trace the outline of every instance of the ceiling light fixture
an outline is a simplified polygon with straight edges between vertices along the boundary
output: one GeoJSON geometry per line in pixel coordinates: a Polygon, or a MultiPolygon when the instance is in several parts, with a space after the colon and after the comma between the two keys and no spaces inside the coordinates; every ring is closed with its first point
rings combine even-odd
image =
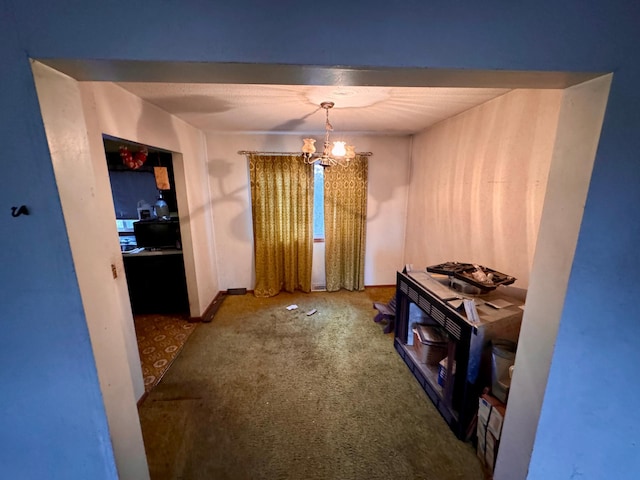
{"type": "Polygon", "coordinates": [[[350,160],[356,157],[355,147],[351,145],[346,145],[346,142],[342,141],[329,142],[329,135],[333,128],[329,121],[329,110],[334,107],[334,102],[325,101],[319,105],[326,111],[325,134],[325,139],[322,154],[316,154],[315,139],[309,138],[302,139],[304,143],[302,148],[303,156],[305,163],[312,164],[317,163],[324,167],[339,165],[343,167],[348,166],[350,160]]]}

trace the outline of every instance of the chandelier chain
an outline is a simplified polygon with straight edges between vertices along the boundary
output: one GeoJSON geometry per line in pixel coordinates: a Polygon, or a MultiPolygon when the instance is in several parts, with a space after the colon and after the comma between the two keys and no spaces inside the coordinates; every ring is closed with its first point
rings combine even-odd
{"type": "Polygon", "coordinates": [[[330,132],[333,131],[333,127],[329,120],[329,110],[334,107],[335,103],[327,101],[320,104],[321,108],[325,109],[325,137],[322,154],[317,154],[314,144],[316,140],[309,138],[304,139],[304,144],[302,148],[304,159],[306,163],[311,164],[317,163],[324,167],[338,165],[345,167],[348,166],[350,160],[355,157],[355,147],[350,145],[346,147],[346,142],[340,141],[333,142],[333,149],[330,140],[330,132]]]}

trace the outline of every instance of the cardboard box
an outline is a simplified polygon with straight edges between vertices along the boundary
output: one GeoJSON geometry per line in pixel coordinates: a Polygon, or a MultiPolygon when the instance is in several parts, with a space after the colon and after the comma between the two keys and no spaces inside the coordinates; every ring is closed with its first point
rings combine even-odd
{"type": "Polygon", "coordinates": [[[492,433],[487,430],[485,426],[478,422],[477,427],[477,455],[483,465],[488,471],[492,473],[495,465],[499,445],[499,441],[494,437],[492,433]]]}
{"type": "Polygon", "coordinates": [[[478,423],[482,423],[487,426],[487,429],[493,434],[495,438],[499,440],[501,435],[501,431],[506,411],[506,405],[491,395],[484,394],[479,398],[478,423]]]}
{"type": "Polygon", "coordinates": [[[502,426],[507,406],[491,395],[484,394],[479,398],[478,417],[476,430],[477,436],[477,455],[486,469],[492,473],[494,468],[499,446],[502,426]]]}
{"type": "Polygon", "coordinates": [[[486,450],[486,426],[479,422],[478,421],[476,430],[477,438],[477,454],[484,464],[484,454],[486,450]]]}
{"type": "MultiPolygon", "coordinates": [[[[485,454],[485,464],[489,471],[494,472],[495,461],[497,456],[497,448],[494,448],[494,446],[489,446],[491,445],[489,441],[487,441],[486,449],[485,454]]],[[[490,437],[491,435],[489,432],[488,436],[490,437]]]]}

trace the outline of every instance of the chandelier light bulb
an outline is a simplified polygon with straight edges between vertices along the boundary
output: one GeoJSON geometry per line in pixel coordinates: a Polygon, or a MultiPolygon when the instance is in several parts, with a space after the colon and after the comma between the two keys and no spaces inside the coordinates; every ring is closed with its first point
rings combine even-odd
{"type": "Polygon", "coordinates": [[[335,141],[334,143],[333,141],[332,155],[341,157],[345,156],[346,152],[346,150],[345,146],[346,142],[342,141],[335,141]]]}
{"type": "Polygon", "coordinates": [[[303,139],[304,145],[302,146],[303,158],[306,164],[313,164],[317,162],[324,167],[338,165],[345,167],[349,164],[350,160],[356,157],[355,147],[350,145],[348,147],[344,141],[340,141],[330,142],[329,136],[331,131],[333,131],[333,127],[329,121],[329,110],[334,106],[334,102],[322,102],[320,107],[325,110],[326,119],[325,122],[325,133],[324,146],[322,154],[316,153],[315,140],[310,138],[303,139]]]}

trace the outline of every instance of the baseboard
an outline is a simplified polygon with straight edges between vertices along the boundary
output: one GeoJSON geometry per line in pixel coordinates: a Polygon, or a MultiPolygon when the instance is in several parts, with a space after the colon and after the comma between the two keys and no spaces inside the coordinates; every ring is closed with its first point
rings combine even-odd
{"type": "Polygon", "coordinates": [[[218,293],[206,309],[202,316],[198,317],[190,317],[189,320],[191,322],[199,322],[208,323],[212,321],[215,315],[226,295],[226,292],[219,291],[218,293]]]}

